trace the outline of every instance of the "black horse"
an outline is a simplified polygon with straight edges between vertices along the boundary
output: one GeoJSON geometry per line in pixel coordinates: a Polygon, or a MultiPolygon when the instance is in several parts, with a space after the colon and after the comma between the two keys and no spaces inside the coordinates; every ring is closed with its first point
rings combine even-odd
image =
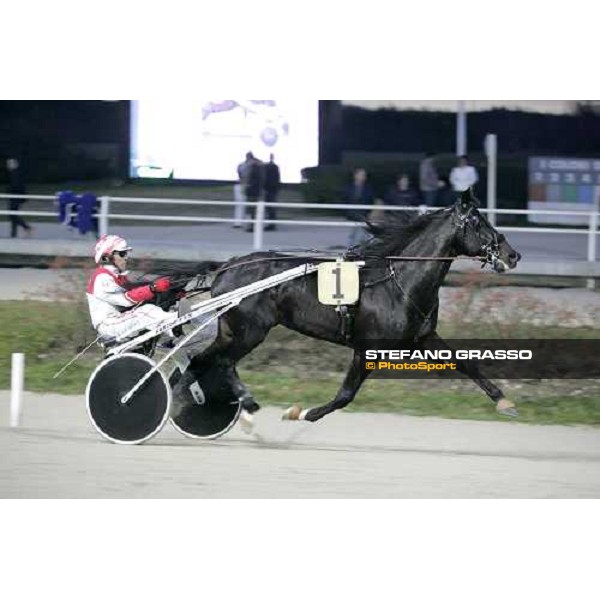
{"type": "MultiPolygon", "coordinates": [[[[369,372],[361,368],[360,342],[366,340],[393,340],[419,342],[435,338],[438,345],[443,343],[436,333],[439,305],[438,292],[455,256],[481,257],[498,272],[514,268],[521,257],[477,209],[477,202],[469,191],[464,193],[454,206],[420,216],[389,218],[382,224],[367,224],[374,237],[367,242],[350,250],[348,258],[366,261],[360,273],[360,300],[354,308],[351,331],[342,326],[340,314],[333,307],[319,304],[316,273],[280,285],[247,298],[220,318],[218,338],[206,352],[191,361],[190,375],[206,381],[206,370],[211,368],[225,397],[239,399],[244,409],[251,413],[260,408],[237,374],[236,364],[264,340],[271,328],[279,324],[309,336],[353,348],[354,356],[341,387],[333,401],[306,411],[297,406],[287,409],[284,418],[315,421],[352,401],[369,372]],[[402,260],[402,257],[434,258],[439,260],[402,260]]],[[[211,295],[217,296],[306,262],[315,262],[312,258],[293,256],[272,252],[261,252],[235,258],[221,266],[213,281],[211,295]]],[[[477,383],[495,404],[498,412],[510,416],[517,416],[514,404],[504,398],[501,390],[480,374],[475,365],[459,363],[458,368],[477,383]]]]}

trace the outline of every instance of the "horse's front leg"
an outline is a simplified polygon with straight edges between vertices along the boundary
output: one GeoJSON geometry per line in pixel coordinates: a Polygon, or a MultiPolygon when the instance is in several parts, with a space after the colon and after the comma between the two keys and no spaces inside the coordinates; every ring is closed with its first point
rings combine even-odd
{"type": "Polygon", "coordinates": [[[370,372],[361,368],[361,352],[355,351],[352,362],[343,382],[334,399],[330,402],[324,405],[310,409],[304,410],[298,405],[293,406],[286,410],[282,418],[286,420],[304,420],[313,422],[336,410],[340,409],[348,405],[354,398],[360,387],[370,372]]]}
{"type": "MultiPolygon", "coordinates": [[[[472,362],[456,361],[457,370],[467,376],[477,384],[496,405],[496,411],[500,414],[511,417],[518,417],[518,412],[515,405],[512,401],[506,399],[502,391],[488,379],[483,376],[480,371],[478,366],[472,362]]],[[[453,349],[435,332],[431,332],[426,339],[436,340],[436,347],[441,347],[441,349],[453,349]]]]}

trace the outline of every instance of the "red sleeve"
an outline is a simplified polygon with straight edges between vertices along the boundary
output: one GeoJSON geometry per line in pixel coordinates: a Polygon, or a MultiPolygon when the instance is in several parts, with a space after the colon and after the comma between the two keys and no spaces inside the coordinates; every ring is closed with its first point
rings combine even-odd
{"type": "Polygon", "coordinates": [[[126,292],[125,296],[130,300],[136,303],[144,302],[150,300],[155,296],[151,290],[149,285],[139,286],[141,287],[134,288],[126,292]]]}

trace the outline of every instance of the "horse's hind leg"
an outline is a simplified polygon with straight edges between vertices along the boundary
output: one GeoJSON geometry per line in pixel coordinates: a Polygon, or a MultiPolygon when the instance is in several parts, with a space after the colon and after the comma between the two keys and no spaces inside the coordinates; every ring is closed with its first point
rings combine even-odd
{"type": "Polygon", "coordinates": [[[230,390],[240,403],[242,408],[239,419],[240,424],[244,432],[249,434],[253,431],[254,423],[253,414],[260,410],[260,405],[257,403],[252,394],[241,380],[237,371],[235,361],[231,358],[220,354],[212,355],[212,361],[221,366],[221,372],[223,375],[223,384],[230,390]]]}
{"type": "Polygon", "coordinates": [[[227,382],[242,405],[242,408],[251,414],[260,409],[260,405],[256,401],[251,393],[240,378],[234,361],[227,357],[218,357],[216,360],[220,361],[223,365],[227,382]]]}
{"type": "Polygon", "coordinates": [[[307,410],[303,410],[297,405],[290,408],[284,413],[283,418],[289,420],[304,420],[313,422],[336,410],[340,409],[348,405],[354,398],[369,373],[361,368],[361,356],[359,352],[355,352],[353,360],[342,384],[334,400],[324,405],[307,410]]]}
{"type": "Polygon", "coordinates": [[[240,379],[236,369],[236,363],[263,341],[274,323],[264,322],[259,326],[244,326],[243,313],[236,316],[232,315],[230,323],[229,315],[225,315],[220,321],[219,337],[213,346],[211,356],[213,360],[218,361],[224,365],[226,372],[226,379],[241,403],[244,411],[248,414],[252,414],[259,410],[260,406],[256,401],[251,393],[240,379]]]}
{"type": "Polygon", "coordinates": [[[229,390],[229,397],[234,396],[240,402],[242,409],[239,419],[242,430],[246,433],[251,433],[254,426],[253,414],[259,410],[260,406],[256,401],[251,393],[240,378],[233,359],[217,354],[212,356],[208,362],[204,356],[204,362],[195,364],[195,368],[200,374],[207,369],[207,364],[211,363],[218,368],[221,378],[220,389],[221,393],[225,393],[225,390],[229,390]]]}
{"type": "Polygon", "coordinates": [[[241,403],[244,410],[251,414],[260,409],[260,405],[256,401],[251,393],[240,378],[234,365],[230,372],[232,386],[236,393],[241,403]]]}

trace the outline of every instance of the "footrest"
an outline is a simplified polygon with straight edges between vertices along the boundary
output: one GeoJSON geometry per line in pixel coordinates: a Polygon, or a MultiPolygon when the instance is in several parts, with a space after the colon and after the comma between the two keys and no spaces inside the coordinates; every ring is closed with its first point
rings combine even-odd
{"type": "Polygon", "coordinates": [[[117,338],[114,336],[110,336],[106,335],[104,336],[100,336],[98,339],[98,344],[104,348],[107,349],[117,345],[117,338]]]}

